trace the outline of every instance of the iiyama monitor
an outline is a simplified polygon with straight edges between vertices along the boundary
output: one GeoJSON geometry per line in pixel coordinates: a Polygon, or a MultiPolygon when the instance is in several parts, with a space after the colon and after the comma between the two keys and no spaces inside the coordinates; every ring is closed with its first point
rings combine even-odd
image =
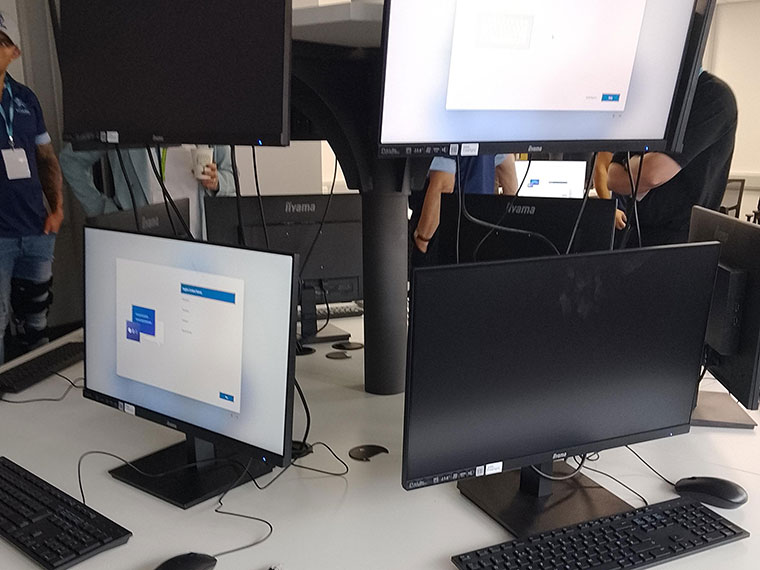
{"type": "MultiPolygon", "coordinates": [[[[137,208],[137,218],[132,210],[123,210],[111,213],[94,216],[87,219],[87,225],[92,227],[117,230],[136,231],[140,233],[167,237],[184,236],[183,226],[173,209],[163,203],[158,204],[151,204],[137,208]],[[136,228],[136,217],[139,227],[136,228]]],[[[189,198],[174,199],[175,204],[186,224],[189,224],[189,198]]]]}
{"type": "Polygon", "coordinates": [[[386,0],[383,36],[384,72],[380,126],[379,155],[388,158],[437,155],[464,156],[510,152],[634,151],[676,149],[680,148],[714,7],[714,0],[386,0]]]}
{"type": "Polygon", "coordinates": [[[561,254],[565,253],[572,237],[573,241],[571,253],[612,250],[615,230],[615,202],[611,200],[588,199],[583,207],[583,199],[555,198],[531,198],[500,195],[463,194],[467,210],[474,218],[505,228],[498,231],[472,222],[460,214],[459,195],[442,195],[440,224],[437,233],[437,262],[444,264],[499,260],[561,254]],[[573,238],[573,231],[580,214],[580,222],[573,238]]]}
{"type": "Polygon", "coordinates": [[[189,143],[285,146],[290,140],[289,118],[291,27],[292,13],[291,0],[182,0],[131,0],[127,2],[108,0],[61,0],[61,28],[60,63],[63,86],[64,139],[72,142],[75,148],[96,148],[103,145],[139,146],[189,143]]]}
{"type": "MultiPolygon", "coordinates": [[[[760,395],[760,256],[760,226],[717,212],[696,206],[692,210],[689,237],[690,242],[716,240],[721,242],[720,262],[705,342],[706,346],[706,365],[713,376],[747,409],[758,410],[760,395]]],[[[742,425],[754,428],[754,422],[749,417],[742,425]]],[[[701,391],[700,404],[703,397],[721,397],[701,391]]],[[[729,399],[728,405],[737,408],[736,403],[729,399]]],[[[717,415],[710,419],[720,420],[717,415]]]]}
{"type": "MultiPolygon", "coordinates": [[[[320,195],[316,194],[267,196],[245,196],[240,201],[243,234],[246,246],[298,253],[302,269],[299,274],[301,293],[300,298],[303,343],[348,339],[348,334],[330,324],[317,335],[315,304],[361,300],[363,296],[362,245],[362,205],[360,193],[350,194],[320,195]]],[[[205,205],[208,240],[220,243],[241,244],[241,227],[238,216],[238,205],[235,198],[206,198],[205,205]]]]}
{"type": "Polygon", "coordinates": [[[719,252],[719,243],[705,243],[417,269],[411,286],[402,471],[402,484],[408,490],[457,480],[461,491],[518,537],[632,508],[602,489],[576,478],[553,486],[551,500],[518,490],[521,476],[529,481],[534,465],[551,474],[552,461],[690,431],[690,417],[698,385],[703,340],[719,252]]]}
{"type": "Polygon", "coordinates": [[[295,257],[291,255],[85,227],[84,244],[85,293],[85,397],[127,413],[186,433],[186,441],[139,459],[133,463],[148,474],[173,473],[162,477],[147,477],[127,466],[111,471],[115,477],[185,509],[223,491],[239,479],[245,467],[254,477],[290,462],[295,335],[295,257]]]}

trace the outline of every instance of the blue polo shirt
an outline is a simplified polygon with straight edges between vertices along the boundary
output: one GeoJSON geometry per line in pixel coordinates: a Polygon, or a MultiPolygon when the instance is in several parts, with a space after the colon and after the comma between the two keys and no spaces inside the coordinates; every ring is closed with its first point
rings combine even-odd
{"type": "MultiPolygon", "coordinates": [[[[0,158],[0,237],[21,237],[41,234],[47,213],[44,205],[42,186],[38,174],[36,150],[38,145],[49,143],[51,139],[46,129],[40,104],[32,91],[27,87],[15,81],[10,75],[6,74],[6,86],[3,90],[1,103],[6,117],[10,121],[10,106],[13,105],[13,136],[15,148],[25,150],[29,166],[31,177],[26,179],[9,180],[4,161],[0,158]],[[9,92],[8,85],[12,93],[12,101],[9,92]]],[[[5,123],[0,116],[0,149],[7,149],[11,147],[5,123]]]]}

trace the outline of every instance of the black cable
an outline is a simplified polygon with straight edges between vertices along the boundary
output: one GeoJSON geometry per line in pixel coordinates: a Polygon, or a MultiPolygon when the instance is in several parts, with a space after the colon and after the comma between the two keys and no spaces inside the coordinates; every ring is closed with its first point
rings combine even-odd
{"type": "MultiPolygon", "coordinates": [[[[156,145],[156,152],[159,168],[159,172],[160,180],[165,182],[166,176],[165,170],[165,166],[161,151],[160,146],[156,145]]],[[[165,207],[166,214],[169,221],[173,236],[179,236],[176,228],[170,211],[169,204],[166,197],[162,192],[163,203],[165,207]]],[[[147,151],[150,153],[150,150],[147,151]]]]}
{"type": "Polygon", "coordinates": [[[306,423],[305,430],[303,438],[301,442],[293,442],[296,443],[300,443],[306,448],[308,448],[308,437],[310,430],[311,421],[311,417],[310,410],[308,405],[303,391],[298,381],[294,378],[295,387],[298,393],[302,403],[304,410],[306,418],[306,423]]]}
{"type": "MultiPolygon", "coordinates": [[[[238,223],[238,239],[239,245],[246,247],[246,242],[242,210],[242,199],[239,176],[236,157],[236,148],[234,145],[230,147],[231,149],[231,159],[234,183],[235,188],[236,204],[238,223]]],[[[263,208],[261,208],[263,223],[263,208]]],[[[266,235],[266,226],[264,223],[265,231],[265,237],[266,235]]]]}
{"type": "Polygon", "coordinates": [[[320,278],[320,286],[322,290],[323,294],[323,298],[326,308],[327,317],[325,323],[317,330],[317,334],[325,330],[328,325],[330,321],[331,316],[328,297],[328,293],[325,287],[324,280],[320,278]]]}
{"type": "Polygon", "coordinates": [[[553,481],[563,481],[571,479],[578,475],[581,471],[586,461],[586,455],[584,454],[576,469],[572,472],[566,475],[560,476],[556,476],[544,473],[544,472],[534,465],[530,466],[534,472],[543,478],[553,481]]]}
{"type": "MultiPolygon", "coordinates": [[[[600,470],[586,466],[585,465],[584,469],[600,474],[611,479],[638,497],[642,500],[645,506],[649,506],[647,499],[642,495],[629,486],[610,474],[600,470]]],[[[577,458],[572,458],[577,462],[578,462],[577,458]]]]}
{"type": "MultiPolygon", "coordinates": [[[[572,231],[565,254],[569,254],[571,252],[572,246],[578,230],[586,205],[588,201],[591,187],[591,183],[593,179],[593,167],[589,176],[585,181],[585,184],[583,200],[572,231]]],[[[592,164],[595,165],[597,153],[593,153],[592,164]]]]}
{"type": "Polygon", "coordinates": [[[328,201],[325,210],[321,219],[319,228],[310,246],[308,251],[301,264],[299,274],[299,278],[301,277],[316,244],[322,232],[334,193],[335,186],[337,175],[338,161],[337,156],[335,157],[333,178],[329,193],[328,201]]]}
{"type": "Polygon", "coordinates": [[[258,199],[261,219],[265,238],[265,242],[267,249],[270,249],[270,244],[265,216],[262,194],[261,194],[258,175],[256,152],[256,147],[252,146],[252,151],[254,175],[255,186],[258,199]]]}
{"type": "Polygon", "coordinates": [[[675,484],[663,476],[646,461],[632,448],[627,445],[625,447],[630,451],[643,463],[652,471],[659,477],[664,481],[670,485],[675,488],[675,484]]]}
{"type": "MultiPolygon", "coordinates": [[[[632,202],[629,206],[627,213],[629,218],[633,218],[633,225],[636,229],[637,239],[640,248],[642,244],[637,202],[639,183],[641,179],[641,175],[644,155],[642,153],[639,165],[636,181],[634,183],[633,175],[630,169],[630,161],[631,155],[629,151],[626,158],[625,168],[628,175],[631,192],[631,196],[632,202]]],[[[630,233],[631,224],[630,222],[620,246],[624,248],[627,243],[630,233]]]]}
{"type": "MultiPolygon", "coordinates": [[[[80,389],[84,388],[65,376],[57,372],[53,372],[52,374],[56,375],[66,380],[70,384],[59,398],[43,398],[23,400],[7,400],[4,395],[0,397],[0,402],[3,402],[11,404],[26,404],[44,402],[59,402],[66,398],[67,395],[74,389],[80,389]]],[[[82,376],[76,380],[84,379],[82,376]]]]}
{"type": "MultiPolygon", "coordinates": [[[[528,176],[532,163],[532,155],[528,155],[528,161],[525,173],[515,193],[511,198],[512,198],[507,204],[502,215],[498,220],[496,225],[501,225],[509,212],[509,209],[519,195],[528,176]]],[[[490,229],[477,245],[473,253],[473,260],[477,262],[477,254],[482,246],[493,233],[495,229],[490,229]]]]}
{"type": "MultiPolygon", "coordinates": [[[[496,230],[525,236],[531,238],[535,238],[549,246],[555,255],[561,255],[556,246],[547,238],[541,234],[533,232],[502,226],[481,220],[474,217],[470,214],[466,207],[465,194],[461,186],[461,177],[460,158],[457,154],[457,171],[458,191],[460,194],[460,215],[464,215],[465,218],[472,223],[496,230]]],[[[459,263],[459,249],[457,243],[457,263],[459,263]]]]}
{"type": "MultiPolygon", "coordinates": [[[[162,176],[156,165],[156,163],[152,153],[150,147],[146,147],[153,172],[160,185],[165,202],[169,203],[174,211],[189,239],[194,241],[195,239],[186,222],[180,213],[177,207],[167,189],[162,176]]],[[[171,220],[171,216],[169,216],[170,222],[171,220]]]]}
{"type": "Polygon", "coordinates": [[[271,486],[278,479],[291,467],[295,467],[320,473],[332,476],[340,477],[346,475],[349,471],[349,467],[328,445],[323,442],[316,442],[308,447],[311,449],[320,445],[325,447],[344,467],[344,471],[340,472],[331,472],[302,465],[295,463],[304,456],[293,457],[289,463],[278,474],[265,484],[261,485],[256,481],[253,481],[258,490],[264,490],[271,486]]]}
{"type": "Polygon", "coordinates": [[[122,172],[124,178],[129,192],[136,229],[137,233],[141,231],[137,210],[136,201],[132,185],[129,178],[120,148],[117,146],[115,148],[122,172]]]}

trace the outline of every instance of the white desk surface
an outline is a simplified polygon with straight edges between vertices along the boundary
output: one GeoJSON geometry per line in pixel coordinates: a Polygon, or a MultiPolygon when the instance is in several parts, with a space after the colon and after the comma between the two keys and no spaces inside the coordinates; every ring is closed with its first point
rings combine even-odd
{"type": "MultiPolygon", "coordinates": [[[[449,556],[509,539],[508,533],[460,495],[453,483],[407,492],[400,486],[403,410],[403,395],[375,396],[363,392],[363,352],[355,351],[351,360],[327,360],[328,345],[317,346],[317,354],[297,358],[297,372],[312,412],[311,442],[325,441],[351,466],[345,477],[330,477],[292,468],[268,489],[260,492],[250,482],[232,491],[224,501],[227,509],[265,518],[275,526],[273,536],[262,545],[218,559],[217,570],[263,570],[278,562],[284,570],[444,570],[453,568],[449,556]],[[348,449],[366,443],[382,444],[391,451],[364,463],[348,459],[348,449]]],[[[76,467],[79,456],[88,450],[105,450],[132,459],[182,439],[179,433],[85,399],[74,391],[63,402],[16,405],[0,403],[0,452],[72,495],[79,498],[76,467]]],[[[90,456],[84,461],[83,478],[88,504],[135,533],[128,543],[83,562],[77,569],[150,570],[169,557],[191,551],[214,554],[247,543],[266,530],[260,524],[213,513],[214,500],[184,511],[114,480],[106,472],[119,463],[109,457],[90,456]]],[[[670,570],[711,569],[756,570],[760,560],[760,430],[695,428],[687,435],[635,445],[635,449],[671,480],[696,474],[729,478],[745,487],[751,500],[738,510],[717,511],[752,533],[752,537],[661,566],[670,570]]],[[[604,451],[595,467],[608,471],[654,502],[676,497],[673,492],[626,449],[604,451]]],[[[24,570],[37,567],[7,543],[0,540],[0,568],[24,570]]],[[[61,395],[68,383],[53,377],[13,398],[24,399],[61,395]]],[[[590,476],[635,506],[641,505],[633,495],[610,480],[589,472],[590,476]]],[[[323,448],[303,463],[321,468],[341,470],[323,448]]],[[[361,318],[337,320],[337,324],[361,338],[361,318]]],[[[296,402],[294,433],[298,438],[303,433],[304,415],[296,402]]],[[[72,379],[81,375],[82,364],[65,371],[72,379]]]]}

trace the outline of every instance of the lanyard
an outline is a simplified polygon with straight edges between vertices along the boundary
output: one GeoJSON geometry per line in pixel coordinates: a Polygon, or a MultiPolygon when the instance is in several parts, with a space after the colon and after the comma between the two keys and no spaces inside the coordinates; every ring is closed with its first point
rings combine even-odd
{"type": "Polygon", "coordinates": [[[0,97],[0,115],[4,121],[11,148],[15,148],[13,136],[13,124],[15,113],[13,96],[11,87],[6,77],[4,89],[8,92],[10,98],[9,113],[7,117],[0,97]]]}

